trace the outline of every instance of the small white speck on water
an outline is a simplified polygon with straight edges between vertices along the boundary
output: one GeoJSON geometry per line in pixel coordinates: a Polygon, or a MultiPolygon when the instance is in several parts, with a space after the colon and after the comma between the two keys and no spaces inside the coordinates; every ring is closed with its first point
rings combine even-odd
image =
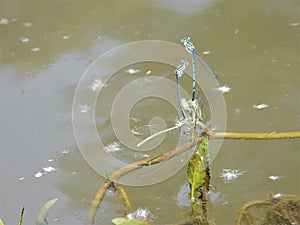
{"type": "Polygon", "coordinates": [[[253,108],[256,109],[264,109],[270,106],[264,103],[261,104],[253,105],[253,108]]]}
{"type": "Polygon", "coordinates": [[[27,43],[31,40],[29,38],[25,37],[21,37],[19,40],[23,43],[27,43]]]}
{"type": "Polygon", "coordinates": [[[40,47],[34,47],[36,48],[31,48],[30,51],[35,52],[39,52],[40,51],[40,47]]]}
{"type": "Polygon", "coordinates": [[[70,38],[69,35],[65,35],[61,38],[65,40],[70,38]]]}
{"type": "Polygon", "coordinates": [[[63,154],[67,154],[71,151],[70,150],[66,148],[64,149],[63,149],[61,153],[63,154]]]}
{"type": "Polygon", "coordinates": [[[94,92],[98,92],[99,91],[104,87],[104,83],[103,82],[100,78],[95,78],[97,79],[94,79],[93,83],[88,87],[94,91],[94,92]]]}
{"type": "Polygon", "coordinates": [[[296,22],[292,22],[288,24],[290,25],[288,26],[296,27],[300,24],[296,22]]]}
{"type": "Polygon", "coordinates": [[[236,28],[234,32],[234,36],[235,35],[239,34],[239,29],[236,28]]]}
{"type": "Polygon", "coordinates": [[[35,179],[36,178],[38,178],[42,176],[44,174],[40,171],[34,174],[35,179]]]}
{"type": "Polygon", "coordinates": [[[231,88],[226,85],[224,85],[224,86],[216,88],[215,90],[219,91],[223,93],[227,93],[230,92],[231,88]]]}
{"type": "Polygon", "coordinates": [[[152,72],[153,71],[149,70],[146,72],[146,75],[150,75],[152,72]]]}
{"type": "Polygon", "coordinates": [[[55,171],[55,168],[54,168],[50,166],[45,166],[47,167],[43,167],[43,170],[47,173],[55,171]]]}
{"type": "Polygon", "coordinates": [[[27,27],[32,27],[32,23],[28,22],[26,22],[22,24],[24,27],[29,28],[27,27]]]}
{"type": "Polygon", "coordinates": [[[0,25],[8,25],[9,21],[7,18],[0,18],[0,25]]]}
{"type": "Polygon", "coordinates": [[[25,179],[24,177],[17,178],[19,179],[17,180],[21,181],[25,179]]]}
{"type": "Polygon", "coordinates": [[[206,55],[210,54],[210,51],[202,51],[204,52],[201,54],[206,55]]]}
{"type": "Polygon", "coordinates": [[[272,175],[268,177],[270,180],[275,181],[279,180],[283,177],[280,176],[272,175]]]}
{"type": "Polygon", "coordinates": [[[273,195],[273,198],[278,198],[282,196],[282,194],[280,193],[275,193],[277,194],[273,195]]]}
{"type": "Polygon", "coordinates": [[[220,176],[224,181],[226,183],[230,182],[236,179],[240,176],[244,174],[246,172],[239,169],[223,169],[221,173],[220,172],[220,176]]]}
{"type": "Polygon", "coordinates": [[[80,112],[83,113],[88,113],[89,112],[91,108],[87,105],[80,105],[80,112]]]}
{"type": "Polygon", "coordinates": [[[137,69],[129,68],[131,69],[127,69],[125,72],[131,75],[134,74],[141,72],[139,71],[141,70],[137,69]]]}

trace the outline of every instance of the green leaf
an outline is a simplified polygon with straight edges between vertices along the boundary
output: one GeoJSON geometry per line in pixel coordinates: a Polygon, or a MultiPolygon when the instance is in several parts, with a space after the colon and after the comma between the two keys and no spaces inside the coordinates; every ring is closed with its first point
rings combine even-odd
{"type": "Polygon", "coordinates": [[[48,225],[46,218],[47,214],[50,209],[55,203],[58,199],[56,198],[51,200],[50,200],[44,204],[40,211],[40,212],[37,219],[37,225],[48,225]]]}
{"type": "Polygon", "coordinates": [[[3,221],[0,219],[0,225],[4,225],[3,221]]]}
{"type": "Polygon", "coordinates": [[[208,144],[208,139],[206,136],[202,142],[199,147],[197,152],[193,155],[189,162],[188,167],[187,173],[191,191],[191,199],[193,203],[195,200],[195,191],[203,186],[207,173],[206,174],[206,169],[208,166],[207,156],[208,144]]]}
{"type": "Polygon", "coordinates": [[[152,224],[148,221],[142,219],[134,218],[136,219],[122,218],[115,218],[111,221],[116,225],[150,225],[152,224]]]}
{"type": "Polygon", "coordinates": [[[198,154],[199,152],[200,156],[205,168],[209,167],[208,166],[207,153],[208,155],[208,137],[205,137],[201,143],[198,149],[198,154]]]}
{"type": "MultiPolygon", "coordinates": [[[[21,225],[22,223],[24,211],[24,207],[23,206],[19,220],[18,225],[21,225]]],[[[1,225],[1,222],[0,224],[1,225]]]]}

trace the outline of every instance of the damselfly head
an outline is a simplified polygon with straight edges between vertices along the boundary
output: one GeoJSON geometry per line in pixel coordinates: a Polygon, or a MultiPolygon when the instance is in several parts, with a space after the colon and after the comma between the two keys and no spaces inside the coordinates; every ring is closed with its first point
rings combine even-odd
{"type": "Polygon", "coordinates": [[[186,60],[180,60],[180,63],[185,65],[188,66],[189,64],[190,63],[186,60]]]}
{"type": "Polygon", "coordinates": [[[181,40],[181,44],[182,43],[189,41],[190,41],[190,37],[188,35],[187,37],[183,37],[181,40]]]}

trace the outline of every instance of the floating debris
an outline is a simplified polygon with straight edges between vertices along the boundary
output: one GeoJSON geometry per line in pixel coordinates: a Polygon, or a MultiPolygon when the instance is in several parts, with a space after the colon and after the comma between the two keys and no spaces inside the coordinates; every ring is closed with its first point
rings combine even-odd
{"type": "Polygon", "coordinates": [[[244,174],[246,172],[239,169],[223,169],[223,170],[220,174],[220,176],[224,181],[225,182],[227,183],[232,181],[236,179],[240,176],[244,174]]]}
{"type": "Polygon", "coordinates": [[[264,109],[268,107],[269,105],[262,103],[264,104],[253,105],[253,108],[256,109],[264,109]]]}
{"type": "Polygon", "coordinates": [[[210,53],[210,51],[203,51],[202,54],[205,55],[211,54],[210,53]]]}
{"type": "Polygon", "coordinates": [[[138,73],[141,71],[137,69],[131,69],[133,68],[126,70],[125,72],[131,75],[134,74],[138,73]]]}
{"type": "Polygon", "coordinates": [[[133,219],[137,218],[146,220],[150,219],[154,219],[156,217],[146,208],[138,208],[135,212],[128,214],[127,217],[129,219],[133,219]]]}
{"type": "Polygon", "coordinates": [[[236,28],[234,32],[235,35],[239,34],[239,29],[236,28]]]}
{"type": "Polygon", "coordinates": [[[149,70],[146,72],[146,75],[150,75],[152,72],[153,71],[149,70]]]}
{"type": "Polygon", "coordinates": [[[19,179],[17,180],[21,181],[25,179],[24,177],[17,178],[19,179]]]}
{"type": "Polygon", "coordinates": [[[225,93],[230,92],[231,88],[226,85],[224,85],[224,86],[216,88],[215,90],[219,91],[223,93],[225,93]]]}
{"type": "Polygon", "coordinates": [[[283,177],[280,176],[272,175],[268,177],[270,180],[275,181],[279,180],[283,177]]]}

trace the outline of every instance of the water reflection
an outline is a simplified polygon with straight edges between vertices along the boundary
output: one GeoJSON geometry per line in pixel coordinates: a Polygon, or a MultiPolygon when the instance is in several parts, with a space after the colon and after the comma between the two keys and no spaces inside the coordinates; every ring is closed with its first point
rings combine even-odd
{"type": "MultiPolygon", "coordinates": [[[[146,39],[162,39],[177,43],[182,36],[187,35],[192,37],[195,45],[200,47],[199,52],[210,52],[204,56],[217,70],[222,84],[227,84],[221,91],[225,93],[230,88],[230,93],[225,94],[228,114],[228,131],[275,131],[296,130],[300,128],[299,111],[299,1],[267,1],[208,1],[204,2],[186,1],[133,2],[129,1],[73,2],[45,2],[41,3],[25,1],[1,2],[0,15],[1,51],[0,101],[2,106],[0,165],[1,170],[0,217],[8,224],[13,224],[16,220],[16,211],[24,204],[27,212],[25,216],[26,224],[34,224],[39,206],[47,199],[58,197],[60,201],[49,215],[49,221],[58,221],[62,224],[82,224],[92,200],[103,179],[89,168],[75,146],[71,121],[71,106],[76,85],[87,66],[97,57],[118,44],[125,42],[146,39]],[[33,176],[38,172],[43,174],[44,168],[51,170],[50,166],[56,170],[36,180],[33,176]],[[270,105],[267,109],[253,110],[253,105],[262,108],[261,104],[270,105]],[[69,151],[63,152],[66,146],[72,146],[69,151]],[[50,163],[47,159],[56,159],[50,163]]],[[[218,224],[233,224],[236,210],[243,202],[265,196],[268,191],[272,190],[279,195],[290,193],[300,194],[299,182],[295,178],[299,177],[299,140],[279,140],[275,142],[264,141],[260,142],[226,142],[212,167],[212,183],[215,193],[212,213],[218,224]],[[225,185],[220,173],[225,168],[243,168],[247,173],[234,181],[225,185]]],[[[135,208],[145,207],[157,216],[157,223],[165,224],[180,221],[183,210],[189,211],[188,205],[177,203],[184,198],[185,191],[179,193],[180,188],[186,190],[186,174],[183,169],[177,175],[162,183],[144,188],[127,187],[129,196],[135,208]]],[[[106,204],[99,209],[98,219],[105,215],[110,219],[121,214],[116,199],[112,197],[105,200],[106,204]]],[[[108,126],[109,116],[96,117],[98,130],[108,143],[114,143],[115,137],[108,126]]],[[[124,73],[131,76],[140,76],[158,74],[154,68],[129,67],[124,73]]],[[[132,117],[146,120],[145,123],[133,121],[132,125],[142,126],[141,131],[138,126],[134,131],[147,136],[147,129],[143,127],[148,121],[133,113],[132,117]]],[[[164,111],[169,126],[175,121],[177,115],[164,111]]],[[[94,80],[90,82],[91,90],[101,87],[101,80],[94,80]]],[[[83,114],[88,113],[90,105],[84,104],[78,106],[83,114]]],[[[155,115],[162,110],[162,103],[155,102],[156,111],[151,114],[155,115]]],[[[110,103],[113,99],[106,99],[102,104],[110,103]]],[[[182,85],[189,84],[191,80],[185,80],[182,85]]],[[[173,70],[164,70],[165,75],[173,70]]],[[[119,85],[129,82],[129,78],[119,85]]]]}

